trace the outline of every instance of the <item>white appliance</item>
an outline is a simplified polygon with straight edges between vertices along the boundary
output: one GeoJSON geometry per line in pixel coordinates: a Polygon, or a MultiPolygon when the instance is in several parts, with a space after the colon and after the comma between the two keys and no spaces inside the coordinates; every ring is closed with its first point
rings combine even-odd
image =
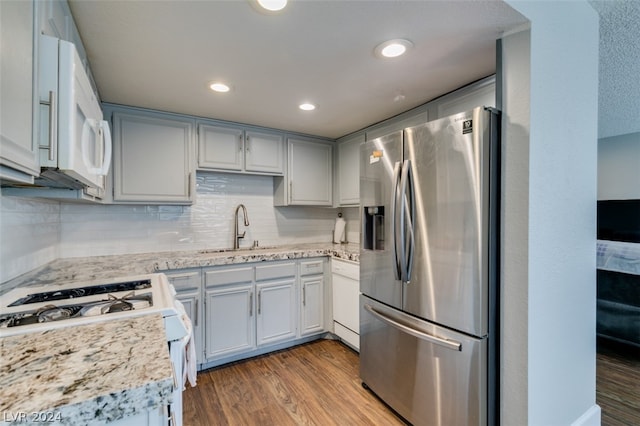
{"type": "Polygon", "coordinates": [[[175,290],[164,274],[148,274],[87,282],[79,282],[32,287],[27,286],[14,289],[0,296],[0,337],[43,331],[51,329],[156,313],[160,313],[163,317],[168,348],[174,375],[174,386],[172,403],[168,408],[169,412],[164,415],[171,419],[171,425],[182,426],[182,392],[184,388],[184,376],[186,348],[193,336],[191,322],[179,301],[175,299],[175,290]]]}
{"type": "Polygon", "coordinates": [[[87,189],[89,194],[101,197],[105,187],[105,177],[108,173],[111,161],[112,147],[109,125],[104,121],[101,108],[84,66],[73,43],[41,34],[39,41],[39,87],[40,109],[40,161],[41,169],[40,182],[45,181],[44,185],[64,188],[87,189]]]}

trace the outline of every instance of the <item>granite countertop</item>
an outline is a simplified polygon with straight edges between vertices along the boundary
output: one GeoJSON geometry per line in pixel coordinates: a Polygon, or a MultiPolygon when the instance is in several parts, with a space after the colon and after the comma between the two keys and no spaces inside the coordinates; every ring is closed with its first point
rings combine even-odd
{"type": "Polygon", "coordinates": [[[350,244],[315,243],[305,244],[274,246],[255,249],[227,250],[203,250],[145,253],[58,259],[21,276],[2,284],[1,294],[19,286],[41,286],[53,284],[61,284],[82,281],[89,281],[160,272],[170,270],[244,263],[328,256],[358,262],[359,258],[359,244],[350,244]]]}
{"type": "Polygon", "coordinates": [[[0,425],[12,419],[21,424],[52,424],[69,425],[88,424],[92,422],[103,423],[138,414],[170,403],[173,381],[172,369],[165,337],[164,325],[161,314],[152,314],[125,319],[101,322],[0,338],[0,411],[3,415],[0,425]],[[34,413],[46,413],[46,417],[39,417],[34,413]]]}

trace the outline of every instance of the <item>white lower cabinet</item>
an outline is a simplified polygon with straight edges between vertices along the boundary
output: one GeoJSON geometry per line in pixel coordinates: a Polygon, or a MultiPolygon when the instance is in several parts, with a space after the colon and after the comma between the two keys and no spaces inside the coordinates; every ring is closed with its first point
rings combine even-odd
{"type": "Polygon", "coordinates": [[[204,327],[203,314],[202,287],[202,276],[200,267],[190,269],[166,271],[165,274],[170,282],[174,287],[176,291],[176,298],[184,305],[186,313],[192,322],[196,353],[196,360],[197,364],[201,364],[204,359],[204,352],[203,331],[204,327]]]}
{"type": "Polygon", "coordinates": [[[205,333],[205,356],[207,360],[221,358],[251,350],[256,347],[255,300],[254,268],[250,266],[213,268],[204,271],[205,283],[206,322],[205,333]]]}
{"type": "Polygon", "coordinates": [[[256,347],[255,338],[255,330],[254,287],[253,283],[245,283],[218,287],[206,290],[205,295],[207,308],[206,315],[207,326],[206,331],[206,359],[212,359],[220,358],[251,350],[256,347]]]}
{"type": "Polygon", "coordinates": [[[282,280],[278,280],[274,282],[260,283],[256,285],[257,295],[257,346],[262,346],[292,339],[296,337],[296,320],[295,277],[282,280]]]}
{"type": "Polygon", "coordinates": [[[330,314],[324,310],[331,305],[325,304],[327,258],[313,258],[307,259],[261,262],[250,264],[219,266],[168,271],[164,272],[176,289],[176,296],[183,304],[194,325],[198,368],[205,368],[282,348],[306,341],[330,329],[330,314]]]}
{"type": "Polygon", "coordinates": [[[305,336],[324,331],[324,297],[325,289],[324,266],[327,260],[321,259],[306,261],[300,261],[301,312],[300,319],[300,336],[305,336]]]}
{"type": "Polygon", "coordinates": [[[359,265],[355,263],[336,259],[332,259],[332,289],[333,309],[334,333],[355,349],[359,349],[359,265]]]}

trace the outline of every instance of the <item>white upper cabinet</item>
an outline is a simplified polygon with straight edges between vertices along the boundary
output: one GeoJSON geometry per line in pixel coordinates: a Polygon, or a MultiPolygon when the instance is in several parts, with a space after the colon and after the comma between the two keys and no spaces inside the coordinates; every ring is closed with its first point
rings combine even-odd
{"type": "Polygon", "coordinates": [[[34,21],[35,13],[33,1],[0,1],[0,94],[0,178],[26,183],[33,183],[33,176],[38,176],[40,170],[38,158],[37,133],[38,120],[37,97],[37,80],[34,70],[34,60],[37,56],[34,47],[34,21]]]}
{"type": "Polygon", "coordinates": [[[280,175],[284,174],[284,164],[285,160],[284,153],[284,138],[282,134],[253,131],[245,131],[245,170],[248,172],[258,172],[267,174],[280,175]]]}
{"type": "Polygon", "coordinates": [[[301,205],[332,206],[333,200],[332,190],[333,182],[333,142],[318,139],[289,137],[287,143],[288,154],[287,175],[282,179],[275,178],[274,183],[274,205],[301,205]]]}
{"type": "Polygon", "coordinates": [[[206,122],[198,122],[198,169],[269,175],[282,175],[284,171],[284,138],[281,133],[258,130],[249,130],[239,126],[206,124],[206,122]]]}
{"type": "Polygon", "coordinates": [[[193,136],[195,124],[193,120],[172,115],[131,109],[116,109],[113,114],[113,141],[114,145],[113,168],[113,201],[125,203],[168,204],[191,204],[194,198],[195,186],[195,168],[193,164],[194,141],[193,136]]]}
{"type": "Polygon", "coordinates": [[[337,146],[337,162],[336,185],[338,196],[338,206],[356,206],[360,204],[359,187],[359,166],[360,156],[359,154],[360,144],[365,141],[365,135],[362,133],[338,141],[337,146]]]}

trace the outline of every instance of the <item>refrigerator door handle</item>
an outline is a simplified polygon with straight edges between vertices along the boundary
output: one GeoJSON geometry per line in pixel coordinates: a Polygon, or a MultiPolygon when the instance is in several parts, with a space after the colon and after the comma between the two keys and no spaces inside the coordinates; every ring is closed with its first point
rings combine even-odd
{"type": "Polygon", "coordinates": [[[376,309],[370,305],[365,303],[364,305],[364,309],[380,320],[406,333],[415,337],[455,351],[461,351],[462,347],[461,343],[453,340],[445,339],[431,335],[422,331],[414,329],[391,318],[376,309]]]}
{"type": "Polygon", "coordinates": [[[393,181],[393,188],[391,208],[391,220],[393,224],[393,229],[392,242],[394,258],[394,272],[396,280],[402,280],[402,266],[398,250],[399,243],[398,242],[398,238],[402,231],[400,226],[400,222],[398,213],[400,177],[400,172],[401,164],[399,161],[394,164],[393,181]]]}
{"type": "Polygon", "coordinates": [[[415,250],[414,227],[415,210],[413,174],[410,160],[405,160],[402,168],[401,187],[401,216],[400,220],[401,250],[400,258],[402,275],[401,280],[405,283],[410,283],[414,252],[415,250]]]}

